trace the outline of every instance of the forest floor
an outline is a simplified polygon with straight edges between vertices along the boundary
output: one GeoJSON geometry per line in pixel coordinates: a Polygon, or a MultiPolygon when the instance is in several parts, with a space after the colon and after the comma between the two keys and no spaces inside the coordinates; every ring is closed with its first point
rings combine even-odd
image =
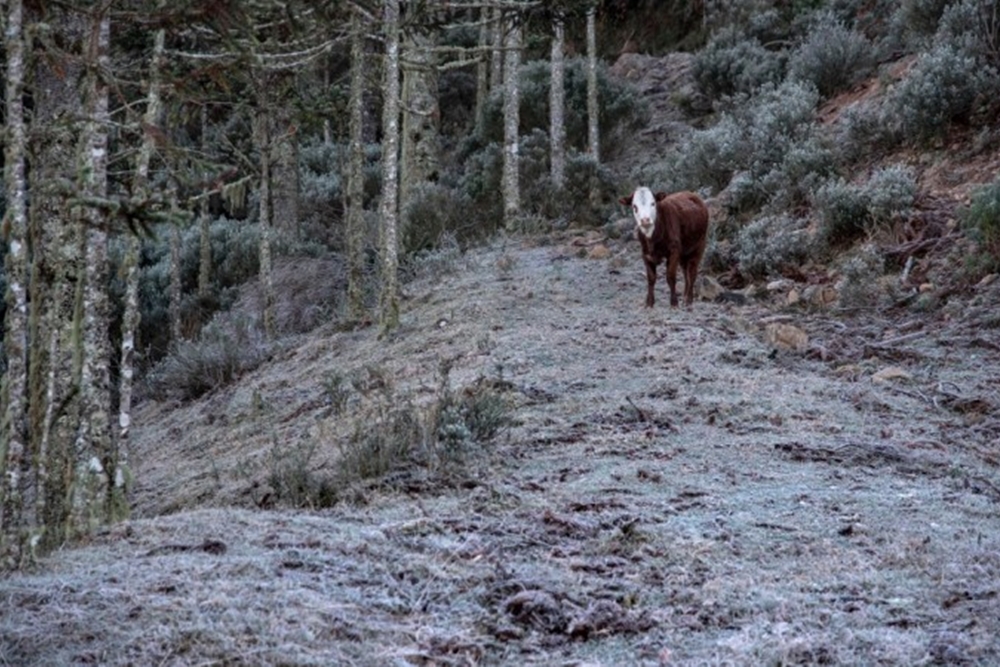
{"type": "MultiPolygon", "coordinates": [[[[401,328],[385,339],[372,327],[346,331],[332,324],[284,343],[267,362],[235,383],[188,402],[147,400],[136,410],[134,431],[135,504],[133,518],[44,558],[36,571],[0,578],[0,665],[837,665],[1000,665],[1000,279],[946,295],[935,306],[849,311],[789,303],[787,288],[741,303],[699,300],[691,310],[671,308],[661,278],[656,308],[644,308],[645,280],[637,243],[591,231],[567,232],[545,238],[500,240],[460,256],[443,254],[405,288],[401,328]],[[444,394],[475,395],[487,389],[502,397],[509,422],[496,437],[436,463],[394,469],[379,481],[320,492],[355,443],[383,428],[389,405],[411,405],[426,418],[444,394]],[[298,478],[302,504],[321,499],[327,508],[287,509],[298,478]]],[[[618,67],[650,100],[666,99],[678,84],[656,62],[633,56],[618,67]]],[[[657,145],[677,134],[669,113],[652,121],[647,133],[657,145]]]]}
{"type": "Polygon", "coordinates": [[[669,308],[662,281],[657,306],[647,310],[641,262],[633,240],[606,243],[593,234],[500,242],[451,260],[451,270],[407,284],[401,330],[385,340],[373,328],[351,331],[321,330],[304,337],[234,385],[187,404],[149,402],[141,408],[136,436],[136,517],[44,559],[37,571],[0,580],[0,665],[206,665],[381,665],[996,664],[1000,659],[1000,359],[996,342],[1000,280],[976,289],[956,317],[933,313],[859,316],[752,301],[743,305],[698,301],[691,310],[669,308]],[[430,474],[359,488],[352,499],[325,509],[262,509],[274,460],[307,450],[311,470],[330,470],[348,416],[331,413],[331,374],[382,368],[396,396],[423,402],[440,393],[440,361],[450,360],[453,390],[470,389],[485,377],[503,391],[513,423],[446,474],[430,474]],[[765,333],[775,323],[798,326],[810,339],[796,351],[776,348],[765,333]]]}

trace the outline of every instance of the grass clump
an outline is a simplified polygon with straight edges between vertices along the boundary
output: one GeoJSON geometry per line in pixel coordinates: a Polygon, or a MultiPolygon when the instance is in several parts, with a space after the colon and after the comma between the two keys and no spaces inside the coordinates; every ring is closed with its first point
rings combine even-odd
{"type": "Polygon", "coordinates": [[[245,373],[261,364],[273,352],[273,345],[267,342],[259,325],[253,318],[232,313],[225,313],[216,316],[202,331],[197,339],[190,341],[182,340],[175,344],[168,355],[154,367],[147,378],[147,386],[153,397],[159,399],[170,398],[184,401],[194,399],[218,388],[232,383],[245,373]]]}

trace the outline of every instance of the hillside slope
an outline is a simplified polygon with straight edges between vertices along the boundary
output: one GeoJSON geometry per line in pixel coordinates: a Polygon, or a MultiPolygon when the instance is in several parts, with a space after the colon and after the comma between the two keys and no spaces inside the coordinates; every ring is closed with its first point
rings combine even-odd
{"type": "MultiPolygon", "coordinates": [[[[373,328],[345,331],[331,325],[294,340],[238,383],[189,403],[147,402],[137,411],[135,430],[136,503],[133,519],[44,559],[38,571],[0,579],[0,664],[578,665],[791,664],[991,664],[1000,662],[1000,419],[998,280],[952,295],[945,309],[848,312],[789,303],[784,282],[745,303],[701,300],[689,311],[666,308],[662,281],[656,308],[644,309],[645,283],[638,247],[630,237],[611,241],[598,232],[570,232],[542,239],[507,239],[425,268],[425,276],[407,285],[400,332],[381,340],[373,328]],[[353,434],[379,428],[366,406],[388,397],[429,410],[440,396],[442,362],[455,392],[473,392],[485,382],[503,394],[512,422],[498,437],[441,466],[397,467],[382,479],[337,490],[345,499],[325,509],[289,509],[275,485],[277,471],[305,471],[319,480],[332,476],[353,434]]],[[[937,195],[961,199],[972,177],[937,195]]],[[[943,175],[949,170],[934,162],[923,173],[943,175]]],[[[924,274],[944,270],[938,254],[924,274]]]]}

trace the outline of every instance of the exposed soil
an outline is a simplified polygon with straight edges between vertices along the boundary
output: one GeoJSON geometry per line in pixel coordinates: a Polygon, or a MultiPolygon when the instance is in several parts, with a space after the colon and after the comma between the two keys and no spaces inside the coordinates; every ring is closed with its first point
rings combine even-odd
{"type": "Polygon", "coordinates": [[[452,665],[931,664],[999,664],[1000,653],[1000,279],[948,296],[948,307],[859,313],[785,304],[784,295],[743,303],[701,300],[691,310],[670,309],[662,282],[656,308],[644,309],[644,276],[636,242],[572,232],[542,241],[510,239],[427,268],[427,276],[407,285],[401,330],[385,340],[372,328],[344,332],[331,325],[294,340],[239,383],[188,404],[147,402],[137,411],[135,431],[135,518],[44,559],[38,571],[0,579],[0,664],[452,665]],[[316,475],[335,469],[353,415],[332,410],[331,377],[367,370],[390,380],[396,395],[419,404],[437,396],[441,361],[451,362],[450,384],[458,391],[486,378],[504,390],[514,424],[447,474],[418,469],[351,490],[351,498],[324,510],[282,510],[268,484],[275,461],[303,455],[316,475]]]}

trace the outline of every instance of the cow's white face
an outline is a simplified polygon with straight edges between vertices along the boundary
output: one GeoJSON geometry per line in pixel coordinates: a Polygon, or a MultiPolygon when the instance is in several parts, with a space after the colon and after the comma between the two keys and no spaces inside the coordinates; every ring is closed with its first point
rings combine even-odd
{"type": "Polygon", "coordinates": [[[638,188],[633,194],[631,203],[633,212],[639,233],[643,234],[647,238],[651,238],[653,234],[657,213],[656,207],[657,202],[653,193],[648,187],[643,186],[638,188]]]}

